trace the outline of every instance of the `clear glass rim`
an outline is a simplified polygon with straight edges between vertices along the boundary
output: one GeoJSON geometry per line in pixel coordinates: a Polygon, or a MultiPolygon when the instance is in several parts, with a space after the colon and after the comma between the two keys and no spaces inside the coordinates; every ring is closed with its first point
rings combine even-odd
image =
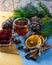
{"type": "Polygon", "coordinates": [[[14,26],[25,27],[26,27],[30,24],[30,20],[26,18],[18,18],[14,20],[13,25],[14,26]],[[20,26],[15,24],[16,21],[21,19],[24,19],[28,21],[28,24],[23,26],[23,25],[20,26]]]}

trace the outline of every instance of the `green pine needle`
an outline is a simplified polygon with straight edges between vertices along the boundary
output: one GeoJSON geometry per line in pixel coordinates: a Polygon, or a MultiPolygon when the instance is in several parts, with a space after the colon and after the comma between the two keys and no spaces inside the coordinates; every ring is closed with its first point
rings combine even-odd
{"type": "Polygon", "coordinates": [[[48,35],[46,36],[52,35],[52,20],[51,20],[47,22],[42,26],[42,30],[41,31],[43,35],[48,35]]]}
{"type": "Polygon", "coordinates": [[[46,16],[47,15],[49,17],[51,17],[51,15],[48,8],[43,2],[39,2],[38,5],[44,12],[46,16]]]}
{"type": "Polygon", "coordinates": [[[24,7],[20,7],[20,8],[13,11],[14,15],[12,15],[16,18],[17,16],[17,18],[21,17],[25,17],[30,19],[32,17],[36,16],[40,18],[42,18],[46,16],[51,17],[51,15],[48,8],[47,7],[44,3],[40,2],[39,1],[37,5],[39,6],[37,7],[32,5],[31,3],[27,4],[28,5],[24,7]]]}

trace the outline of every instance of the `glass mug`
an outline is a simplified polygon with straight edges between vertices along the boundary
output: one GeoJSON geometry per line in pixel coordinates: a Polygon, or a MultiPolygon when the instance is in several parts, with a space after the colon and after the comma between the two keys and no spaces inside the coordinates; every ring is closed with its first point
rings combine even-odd
{"type": "Polygon", "coordinates": [[[11,44],[12,36],[12,32],[9,28],[8,30],[4,29],[2,30],[0,30],[0,46],[10,46],[11,44]]]}
{"type": "Polygon", "coordinates": [[[29,31],[29,26],[30,22],[29,19],[25,18],[17,18],[13,23],[13,28],[14,32],[15,32],[19,35],[25,36],[29,31]]]}

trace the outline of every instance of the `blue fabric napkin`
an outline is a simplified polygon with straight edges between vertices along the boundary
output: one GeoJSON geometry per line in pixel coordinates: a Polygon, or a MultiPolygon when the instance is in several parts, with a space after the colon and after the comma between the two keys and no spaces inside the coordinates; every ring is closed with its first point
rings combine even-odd
{"type": "MultiPolygon", "coordinates": [[[[27,54],[22,50],[18,50],[23,63],[23,65],[52,65],[52,49],[48,49],[47,51],[43,52],[41,56],[40,55],[36,61],[28,59],[27,60],[24,56],[27,54]]],[[[25,46],[26,48],[25,43],[26,37],[24,37],[16,35],[15,37],[14,35],[14,40],[19,39],[21,40],[21,43],[20,44],[16,44],[16,47],[20,46],[18,45],[23,45],[25,49],[25,46]]],[[[52,36],[51,36],[47,38],[49,39],[46,41],[47,44],[52,45],[52,36]]]]}

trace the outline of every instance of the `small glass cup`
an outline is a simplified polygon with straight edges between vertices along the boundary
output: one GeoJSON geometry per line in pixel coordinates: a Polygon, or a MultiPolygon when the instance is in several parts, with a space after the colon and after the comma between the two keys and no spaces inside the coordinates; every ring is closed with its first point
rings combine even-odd
{"type": "Polygon", "coordinates": [[[10,46],[11,44],[11,39],[7,40],[0,40],[0,46],[10,46]]]}
{"type": "Polygon", "coordinates": [[[30,22],[29,19],[25,18],[17,18],[13,23],[13,27],[14,33],[15,31],[18,35],[25,36],[26,36],[27,33],[28,35],[29,30],[29,26],[30,22]]]}
{"type": "Polygon", "coordinates": [[[9,28],[8,30],[4,29],[0,31],[0,46],[7,46],[11,45],[12,36],[12,32],[9,28]]]}

